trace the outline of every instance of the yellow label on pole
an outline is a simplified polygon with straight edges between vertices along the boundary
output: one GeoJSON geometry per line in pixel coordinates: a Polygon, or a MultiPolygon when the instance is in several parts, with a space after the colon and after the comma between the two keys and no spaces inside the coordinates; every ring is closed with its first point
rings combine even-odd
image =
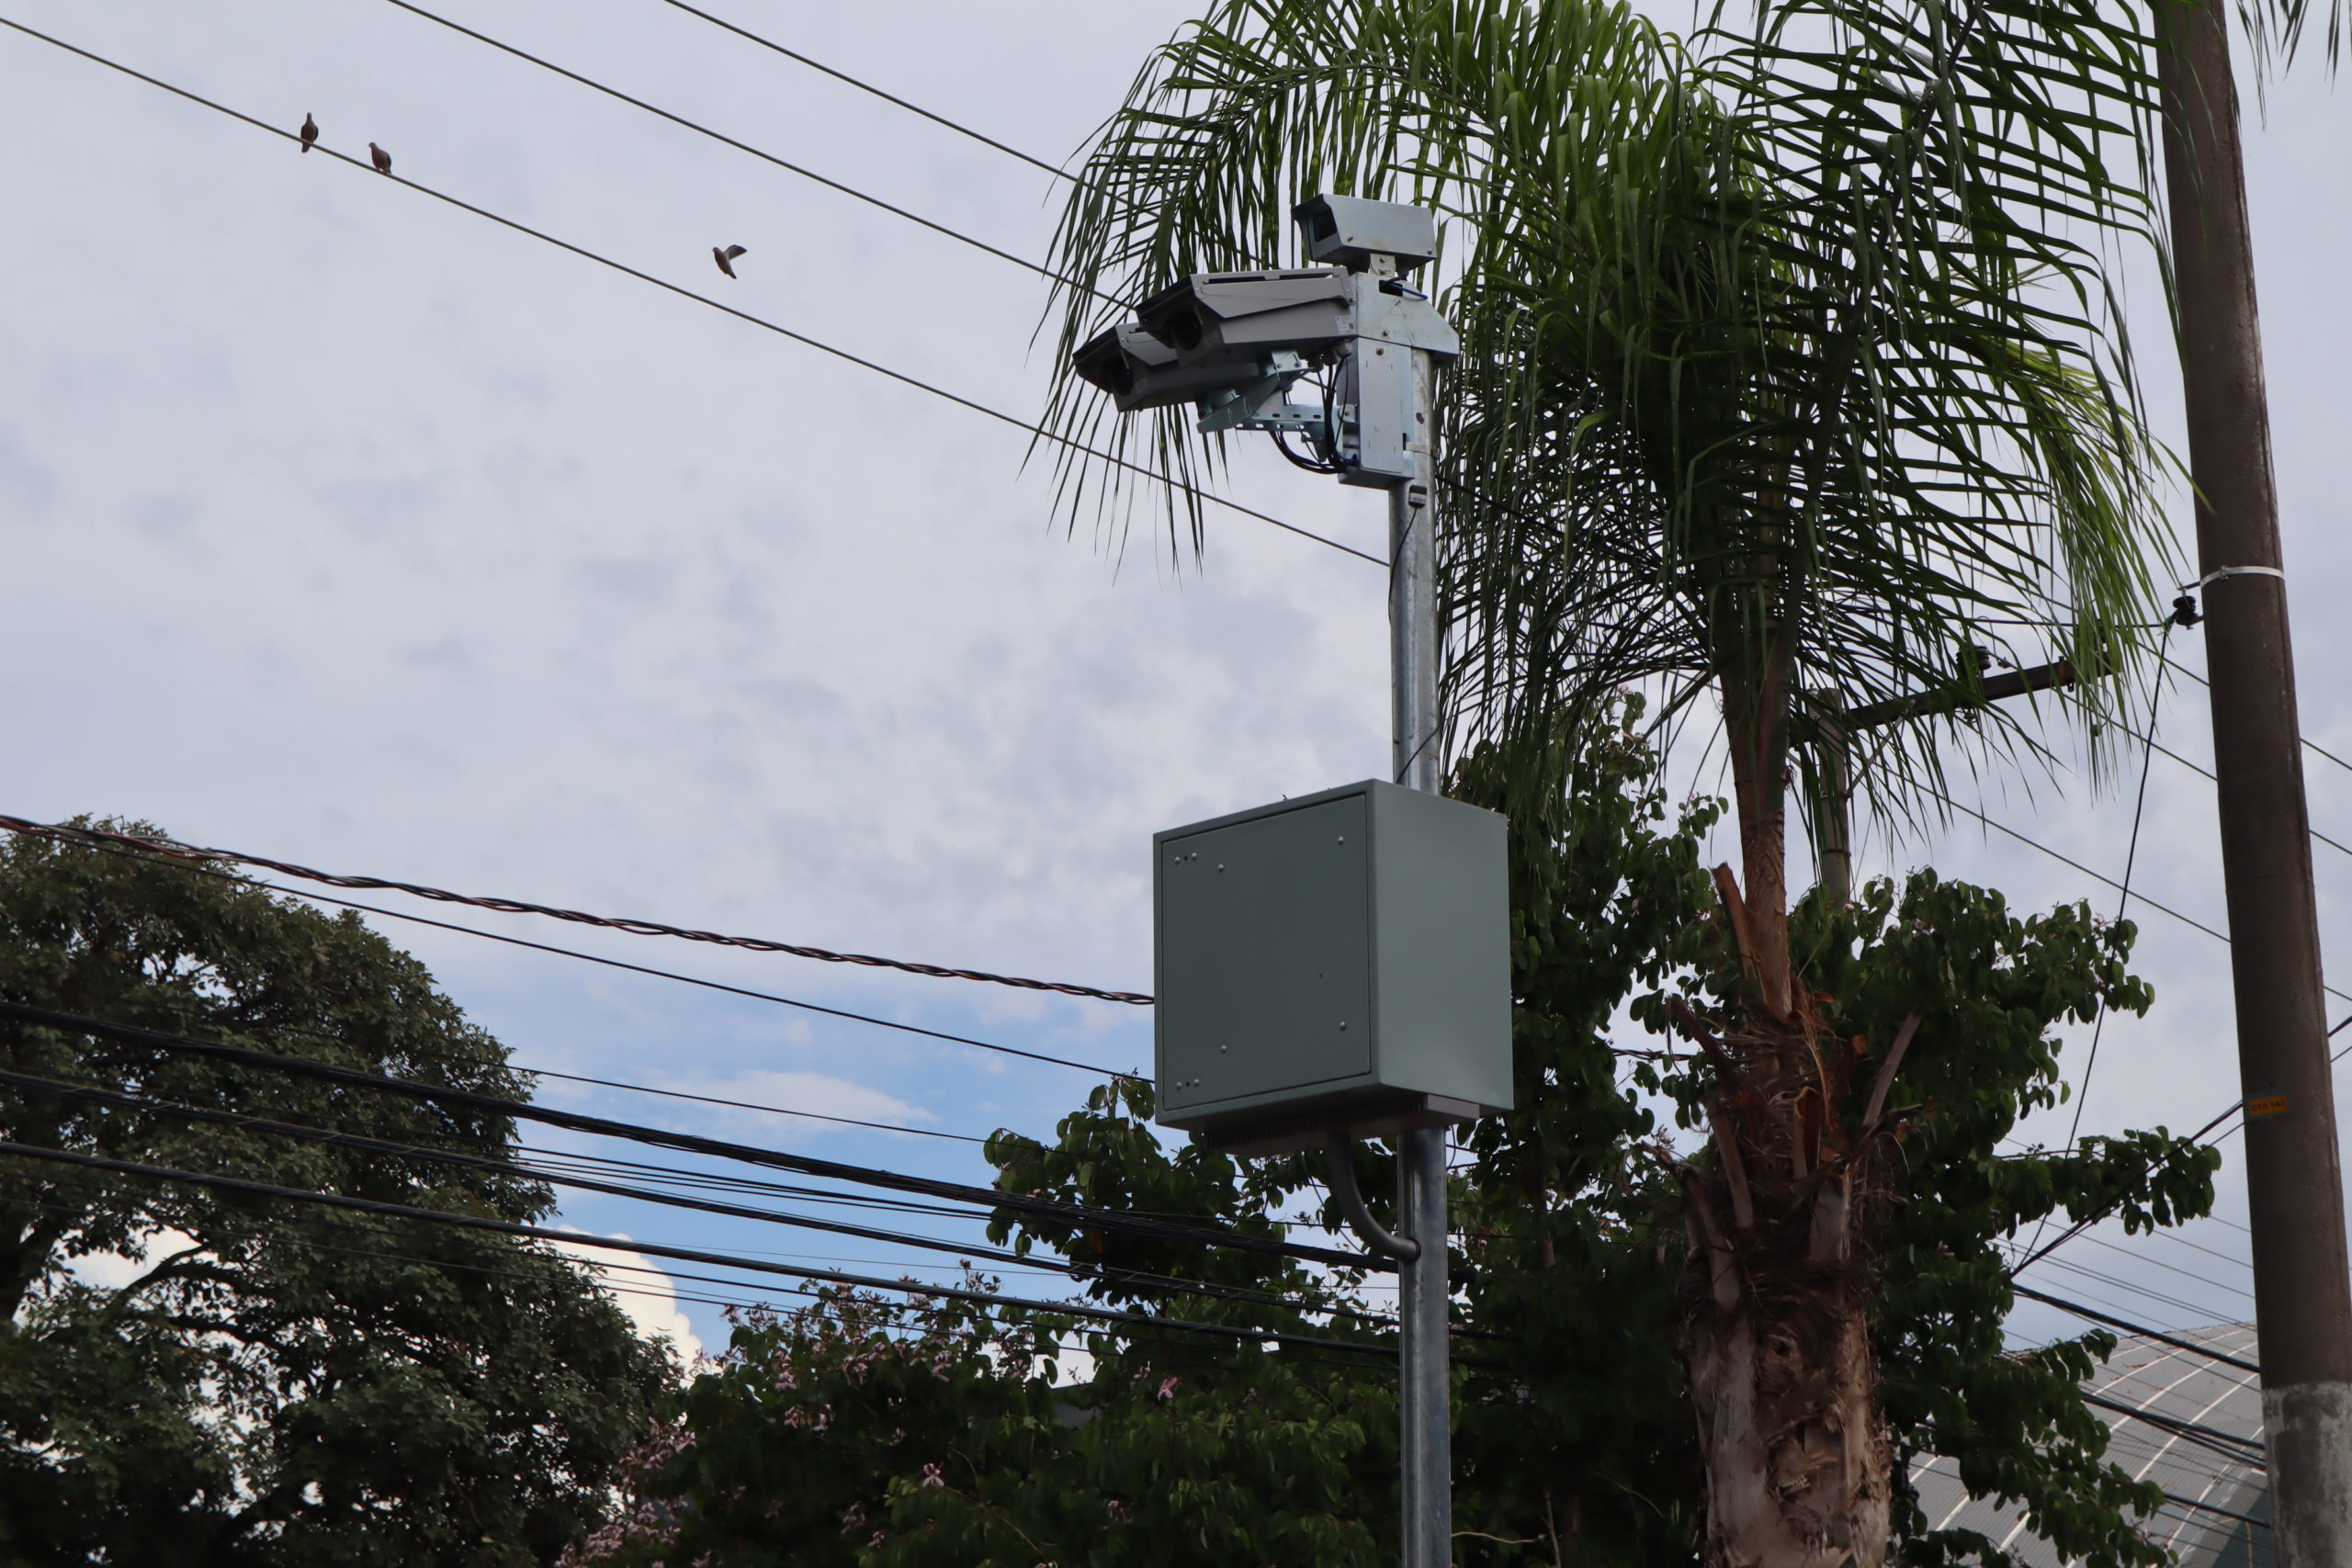
{"type": "Polygon", "coordinates": [[[2288,1097],[2282,1094],[2261,1097],[2250,1100],[2246,1102],[2245,1112],[2249,1120],[2285,1113],[2288,1104],[2288,1097]]]}

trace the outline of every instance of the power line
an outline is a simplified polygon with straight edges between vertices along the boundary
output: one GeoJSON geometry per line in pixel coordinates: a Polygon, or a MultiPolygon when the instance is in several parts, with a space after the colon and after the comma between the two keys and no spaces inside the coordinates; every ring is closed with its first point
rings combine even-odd
{"type": "MultiPolygon", "coordinates": [[[[405,176],[376,171],[369,163],[334,150],[321,141],[311,147],[341,164],[386,179],[436,200],[780,336],[1057,445],[1385,569],[1390,564],[1385,559],[1197,487],[1132,460],[1096,449],[1053,429],[1020,418],[667,280],[405,176]]],[[[2,16],[1,25],[288,141],[300,142],[294,133],[2,16]]]]}
{"type": "MultiPolygon", "coordinates": [[[[417,1266],[501,1278],[526,1280],[534,1278],[522,1270],[405,1254],[378,1247],[341,1247],[320,1241],[270,1232],[244,1230],[224,1225],[207,1225],[209,1233],[228,1239],[269,1242],[311,1250],[413,1264],[417,1266]]],[[[594,1271],[596,1287],[609,1293],[740,1310],[759,1303],[753,1299],[722,1298],[696,1292],[616,1282],[602,1276],[608,1270],[627,1269],[632,1266],[568,1256],[564,1260],[594,1271]]],[[[51,1190],[104,1197],[116,1190],[101,1185],[83,1185],[57,1178],[49,1184],[51,1190]]],[[[76,1206],[36,1198],[24,1203],[30,1210],[70,1217],[79,1213],[76,1206]]],[[[287,1215],[281,1224],[328,1224],[311,1216],[287,1215]]],[[[637,1271],[662,1274],[668,1280],[715,1279],[709,1276],[671,1275],[646,1267],[637,1271]]],[[[815,1293],[802,1289],[781,1288],[775,1293],[807,1295],[815,1293]]],[[[354,1225],[373,1235],[390,1236],[394,1232],[354,1225]]],[[[161,1223],[152,1209],[141,1206],[140,1213],[161,1223]]]]}
{"type": "MultiPolygon", "coordinates": [[[[2302,746],[2341,768],[2352,773],[2352,762],[2327,750],[2307,737],[2299,734],[2298,739],[2302,746]]],[[[2194,671],[2184,669],[2180,672],[2210,690],[2211,681],[2194,671]]]]}
{"type": "MultiPolygon", "coordinates": [[[[2058,1237],[2031,1253],[2007,1271],[2012,1280],[2026,1268],[2041,1259],[2112,1213],[2123,1200],[2120,1196],[2096,1213],[2078,1221],[2058,1237]]],[[[2245,1101],[2241,1100],[2232,1103],[2188,1137],[2190,1144],[2203,1143],[2243,1108],[2245,1101]]],[[[2348,1015],[2327,1031],[2327,1038],[2332,1038],[2352,1024],[2352,1015],[2348,1015]]],[[[2331,1060],[2340,1060],[2352,1047],[2348,1045],[2335,1054],[2331,1060]]],[[[2233,1128],[2220,1134],[2225,1137],[2233,1128]]]]}
{"type": "Polygon", "coordinates": [[[2259,1364],[2131,1320],[2100,1312],[2066,1298],[2059,1297],[2011,1281],[2011,1293],[2064,1312],[2085,1320],[2135,1335],[2259,1377],[2259,1364]]]}
{"type": "Polygon", "coordinates": [[[2266,1447],[2260,1440],[2245,1438],[2217,1427],[2136,1407],[2086,1390],[2079,1394],[2085,1403],[2152,1426],[2223,1457],[2261,1470],[2267,1465],[2266,1447]]]}
{"type": "Polygon", "coordinates": [[[231,1127],[335,1147],[429,1162],[684,1209],[939,1251],[960,1252],[1000,1265],[1025,1262],[1019,1255],[985,1247],[965,1247],[953,1241],[659,1191],[580,1174],[531,1168],[511,1161],[346,1132],[340,1132],[126,1092],[90,1083],[59,1079],[0,1068],[0,1083],[35,1092],[127,1109],[155,1111],[187,1121],[231,1127]]]}
{"type": "Polygon", "coordinates": [[[537,1077],[549,1078],[734,1109],[945,1140],[986,1145],[987,1137],[875,1122],[689,1092],[516,1065],[514,1069],[537,1077]]]}
{"type": "Polygon", "coordinates": [[[2065,1271],[2078,1277],[2188,1315],[2191,1321],[2218,1315],[2216,1310],[2204,1304],[2186,1300],[2150,1287],[2091,1267],[2072,1258],[2060,1259],[2055,1258],[2043,1260],[2043,1267],[2065,1271]]]}
{"type": "MultiPolygon", "coordinates": [[[[0,1083],[40,1093],[134,1110],[158,1111],[180,1119],[374,1154],[420,1160],[682,1209],[829,1233],[982,1259],[993,1265],[1100,1280],[1117,1286],[1280,1306],[1318,1315],[1333,1310],[1261,1292],[1239,1291],[1171,1276],[1050,1259],[910,1233],[887,1230],[688,1197],[499,1158],[460,1153],[354,1133],[336,1131],[131,1093],[88,1083],[0,1069],[0,1083]]],[[[1393,1326],[1391,1319],[1340,1311],[1338,1314],[1393,1326]]],[[[956,1218],[986,1219],[986,1214],[932,1210],[956,1218]]]]}
{"type": "Polygon", "coordinates": [[[1057,273],[1047,267],[737,139],[414,5],[409,0],[387,0],[399,8],[835,191],[1028,270],[1069,288],[1091,294],[1115,305],[1124,302],[1057,273]]]}
{"type": "Polygon", "coordinates": [[[2171,1230],[2159,1230],[2152,1234],[2152,1238],[2164,1240],[2196,1251],[2241,1269],[2251,1270],[2252,1266],[2250,1260],[2234,1257],[2188,1240],[2171,1230]]]}
{"type": "MultiPolygon", "coordinates": [[[[611,1293],[737,1310],[767,1306],[775,1296],[804,1297],[809,1304],[793,1310],[839,1321],[841,1302],[806,1285],[777,1285],[751,1295],[720,1296],[674,1289],[674,1281],[706,1284],[741,1292],[752,1288],[739,1280],[571,1254],[558,1254],[562,1261],[590,1270],[598,1288],[611,1293]],[[662,1288],[616,1282],[608,1276],[616,1272],[653,1276],[662,1281],[662,1288]]],[[[308,1250],[405,1262],[426,1268],[507,1279],[530,1279],[523,1271],[483,1264],[388,1251],[379,1243],[367,1247],[343,1247],[273,1230],[247,1230],[207,1221],[208,1235],[301,1247],[308,1250]]],[[[375,1238],[398,1238],[400,1232],[353,1219],[296,1213],[273,1216],[274,1225],[349,1232],[375,1238]]],[[[1352,1371],[1378,1371],[1363,1362],[1294,1353],[1291,1359],[1352,1371]]],[[[1022,1325],[1035,1337],[1059,1348],[1086,1350],[1086,1341],[1022,1325]]],[[[105,1196],[119,1192],[103,1185],[78,1185],[68,1176],[52,1179],[51,1190],[105,1196]]],[[[46,1212],[71,1214],[69,1206],[34,1199],[28,1206],[46,1212]]],[[[896,1287],[921,1296],[926,1287],[901,1280],[896,1287]]],[[[141,1208],[153,1219],[153,1208],[141,1208]]]]}
{"type": "Polygon", "coordinates": [[[1084,186],[1087,182],[1054,164],[897,96],[777,42],[679,0],[663,0],[675,8],[778,54],[973,141],[1031,165],[1066,182],[1084,186]]]}
{"type": "Polygon", "coordinates": [[[1293,1344],[1389,1358],[1394,1352],[1380,1345],[1167,1317],[1071,1303],[1004,1296],[989,1292],[768,1262],[704,1250],[546,1227],[340,1194],[317,1191],[0,1140],[0,1155],[288,1201],[434,1224],[519,1238],[600,1248],[905,1294],[918,1294],[1148,1329],[1170,1329],[1236,1340],[1293,1344]]]}
{"type": "MultiPolygon", "coordinates": [[[[2152,738],[2137,736],[2126,725],[2117,724],[2113,727],[2134,739],[2147,739],[2156,751],[2211,782],[2218,782],[2215,773],[2205,766],[2154,741],[2152,738]]],[[[2312,828],[2309,832],[2313,840],[2347,855],[2352,855],[2351,847],[2312,828]]]]}
{"type": "MultiPolygon", "coordinates": [[[[2171,626],[2167,622],[2158,648],[2158,671],[2151,689],[2147,736],[2119,900],[2117,921],[2124,919],[2132,895],[2130,890],[2143,818],[2146,791],[2155,746],[2154,737],[2159,716],[2171,626]]],[[[2095,1069],[2105,1021],[2109,1010],[2102,999],[2075,1105],[2068,1143],[2071,1147],[2078,1136],[2088,1089],[2095,1069]]]]}
{"type": "Polygon", "coordinates": [[[428,886],[362,874],[336,874],[244,852],[67,823],[43,823],[0,814],[0,829],[89,845],[112,845],[174,860],[254,866],[299,879],[346,889],[392,891],[426,900],[509,914],[525,914],[636,935],[668,937],[707,945],[800,957],[832,964],[888,969],[934,978],[950,978],[1134,1005],[1152,1005],[1151,996],[833,950],[761,938],[729,935],[635,918],[607,916],[493,896],[469,895],[428,886]]]}
{"type": "MultiPolygon", "coordinates": [[[[93,842],[92,850],[313,901],[645,976],[944,1042],[1120,1079],[1148,1083],[1151,1080],[1139,1075],[738,986],[455,923],[258,879],[247,879],[196,863],[170,858],[154,859],[110,845],[93,842]]],[[[985,1143],[985,1139],[720,1100],[722,1104],[906,1133],[985,1143]]],[[[582,1079],[643,1092],[689,1098],[707,1098],[599,1079],[582,1079]]],[[[566,1077],[545,1069],[518,1067],[514,1070],[566,1077]]]]}
{"type": "MultiPolygon", "coordinates": [[[[2146,791],[2155,748],[2154,735],[2158,723],[2171,625],[2166,623],[2158,649],[2158,672],[2151,689],[2145,744],[2116,918],[2119,922],[2126,917],[2131,896],[2130,889],[2143,818],[2146,791]]],[[[2088,1090],[2096,1067],[2106,1021],[2110,1011],[2102,994],[2080,1083],[2076,1092],[2067,1145],[2071,1149],[2078,1139],[2088,1090]]],[[[2036,1227],[2034,1241],[2038,1243],[2049,1218],[2046,1213],[2036,1227]]]]}
{"type": "MultiPolygon", "coordinates": [[[[762,1000],[819,1014],[1122,1080],[1149,1083],[1153,1080],[1140,1075],[817,1003],[525,939],[275,884],[255,883],[270,890],[453,932],[752,999],[762,1000]]],[[[873,1123],[883,1130],[910,1132],[921,1130],[873,1123]]]]}
{"type": "MultiPolygon", "coordinates": [[[[796,50],[679,0],[663,0],[672,6],[756,45],[1039,170],[1061,181],[1088,189],[1122,207],[1139,210],[1141,204],[1132,198],[1110,192],[1099,184],[846,73],[796,50]]],[[[1250,265],[1270,266],[1276,265],[1242,250],[1239,256],[1250,265]]]]}
{"type": "MultiPolygon", "coordinates": [[[[2133,890],[2048,846],[1998,822],[1980,811],[1965,806],[1928,785],[1921,786],[1928,794],[1950,807],[2013,839],[2134,899],[2147,907],[2228,944],[2232,939],[2225,933],[2133,890]]],[[[2331,986],[2323,988],[2338,999],[2352,1002],[2352,995],[2331,986]]]]}
{"type": "Polygon", "coordinates": [[[1081,1228],[1120,1232],[1162,1240],[1210,1245],[1353,1269],[1394,1269],[1392,1258],[1274,1239],[1199,1224],[1155,1220],[1022,1194],[775,1151],[573,1112],[461,1089],[0,1000],[0,1015],[55,1030],[198,1055],[557,1126],[575,1131],[789,1170],[799,1174],[910,1192],[1051,1218],[1081,1228]]]}
{"type": "Polygon", "coordinates": [[[2177,1275],[2204,1286],[2250,1301],[2255,1299],[2252,1292],[2214,1280],[2210,1276],[2103,1240],[2096,1235],[2087,1235],[2081,1239],[2088,1245],[2177,1275]]]}

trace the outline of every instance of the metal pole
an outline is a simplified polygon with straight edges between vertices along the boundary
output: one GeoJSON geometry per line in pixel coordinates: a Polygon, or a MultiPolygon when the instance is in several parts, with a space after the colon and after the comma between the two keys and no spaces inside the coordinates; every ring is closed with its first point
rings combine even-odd
{"type": "Polygon", "coordinates": [[[2279,1568],[2342,1568],[2352,1562],[2352,1299],[2293,672],[2236,99],[2220,0],[2171,0],[2159,6],[2164,136],[2200,570],[2208,589],[2204,620],[2242,1088],[2246,1100],[2245,1158],[2275,1548],[2279,1568]]]}
{"type": "MultiPolygon", "coordinates": [[[[1451,1458],[1446,1201],[1446,1138],[1442,1129],[1417,1129],[1400,1139],[1398,1215],[1404,1235],[1419,1243],[1418,1256],[1400,1264],[1401,1420],[1403,1568],[1448,1568],[1451,1563],[1451,1458]]],[[[1392,576],[1390,589],[1394,779],[1409,787],[1435,794],[1439,790],[1439,642],[1434,566],[1433,355],[1414,352],[1415,477],[1390,490],[1392,576]]]]}
{"type": "Polygon", "coordinates": [[[1849,773],[1849,738],[1844,715],[1826,713],[1817,717],[1818,736],[1814,757],[1816,789],[1814,804],[1816,869],[1816,879],[1826,896],[1840,905],[1852,901],[1852,788],[1849,773]]]}

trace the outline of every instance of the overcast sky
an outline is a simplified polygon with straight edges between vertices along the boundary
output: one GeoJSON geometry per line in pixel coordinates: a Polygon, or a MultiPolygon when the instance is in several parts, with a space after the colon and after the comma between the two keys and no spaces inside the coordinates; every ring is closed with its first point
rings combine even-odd
{"type": "MultiPolygon", "coordinates": [[[[1009,428],[15,35],[1,33],[0,515],[10,547],[6,813],[139,818],[184,838],[326,867],[802,942],[1125,988],[1149,988],[1147,843],[1153,829],[1382,772],[1386,750],[1385,604],[1375,568],[1239,517],[1213,515],[1205,559],[1171,566],[1164,540],[1066,531],[1046,477],[1009,428]]],[[[1037,276],[601,96],[378,0],[0,0],[6,15],[290,130],[311,112],[335,150],[388,149],[400,174],[995,408],[1034,415],[1047,378],[1037,276]],[[710,262],[714,243],[748,246],[731,283],[710,262]]],[[[380,919],[526,1064],[974,1135],[1007,1125],[1043,1135],[1093,1080],[1080,1073],[380,919]]],[[[1052,178],[651,0],[443,0],[444,14],[1023,256],[1044,256],[1058,194],[1052,178]]],[[[2278,86],[2248,136],[2305,732],[2352,759],[2345,449],[2352,325],[2342,278],[2352,228],[2352,95],[2306,69],[2278,86]]],[[[922,105],[1057,161],[1114,108],[1148,51],[1198,8],[1188,3],[804,6],[723,0],[725,15],[922,105]]],[[[1149,1068],[1148,1011],[467,915],[467,923],[1109,1067],[1149,1068]]],[[[2154,911],[2137,910],[2156,1010],[2107,1028],[2085,1129],[2199,1125],[2237,1096],[2224,948],[2154,911]]],[[[980,1177],[974,1147],[548,1085],[555,1101],[902,1168],[980,1177]]],[[[2156,757],[2133,886],[2210,925],[2222,924],[2210,784],[2156,757]]],[[[2178,1301],[2053,1271],[2045,1281],[2170,1324],[2248,1314],[2242,1267],[2136,1243],[2137,1260],[2083,1248],[2078,1262],[2178,1301]]],[[[2079,872],[1977,828],[1876,852],[1871,872],[1930,863],[2035,906],[2115,895],[2079,872]]],[[[2132,798],[1993,779],[1983,803],[2000,820],[2111,877],[2124,866],[2132,798]]],[[[917,1255],[592,1199],[565,1204],[582,1229],[902,1268],[917,1255]]],[[[1381,504],[1247,453],[1229,493],[1306,526],[1377,550],[1381,504]]],[[[2352,773],[2312,758],[2314,821],[2352,844],[2352,773]]],[[[2201,687],[2168,697],[2160,739],[2192,760],[2210,753],[2201,687]]],[[[2170,434],[2177,402],[2153,295],[2139,289],[2153,400],[2170,434]]],[[[2352,860],[2321,846],[2317,864],[2328,938],[2344,942],[2352,860]]],[[[2242,1258],[2244,1235],[2219,1223],[2198,1243],[2242,1258]]],[[[714,1312],[688,1303],[702,1338],[724,1341],[714,1312]]],[[[2222,1214],[2243,1222],[2233,1169],[2222,1214]]]]}

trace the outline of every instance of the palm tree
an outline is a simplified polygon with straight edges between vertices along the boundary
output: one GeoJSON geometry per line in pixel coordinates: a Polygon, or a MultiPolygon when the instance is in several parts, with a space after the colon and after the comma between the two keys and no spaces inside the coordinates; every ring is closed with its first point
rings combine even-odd
{"type": "MultiPolygon", "coordinates": [[[[1677,42],[1623,6],[1593,0],[1228,0],[1150,60],[1093,145],[1057,238],[1063,355],[1172,276],[1273,264],[1285,254],[1290,203],[1323,188],[1432,204],[1448,219],[1444,301],[1464,346],[1442,391],[1442,571],[1452,651],[1446,691],[1456,742],[1542,736],[1629,685],[1653,689],[1663,725],[1715,710],[1740,832],[1740,871],[1716,874],[1747,982],[1736,1006],[1678,1017],[1702,1051],[1710,1148],[1676,1163],[1691,1244],[1681,1334],[1707,1472],[1708,1562],[1725,1565],[1876,1563],[1886,1550],[1892,1475],[1866,1326],[1874,1218],[1885,1191],[1888,1089],[1917,1020],[1889,1041],[1830,1042],[1789,941],[1788,777],[1836,750],[1875,812],[1896,824],[1935,812],[1954,766],[2054,759],[2025,723],[1976,699],[1987,662],[2039,644],[2083,677],[2059,698],[2097,737],[2134,681],[2167,537],[2151,496],[2157,454],[2142,427],[2101,247],[2148,231],[2149,40],[2088,0],[1791,0],[1743,33],[1719,25],[1677,42]],[[1957,695],[1849,739],[1838,716],[1926,692],[1957,695]]],[[[1165,471],[1187,481],[1223,459],[1177,410],[1121,424],[1088,389],[1065,379],[1048,410],[1055,427],[1116,452],[1148,445],[1165,471]]],[[[1120,473],[1075,458],[1062,471],[1070,505],[1132,502],[1120,473]]],[[[1174,486],[1160,491],[1174,542],[1199,521],[1174,486]]]]}

